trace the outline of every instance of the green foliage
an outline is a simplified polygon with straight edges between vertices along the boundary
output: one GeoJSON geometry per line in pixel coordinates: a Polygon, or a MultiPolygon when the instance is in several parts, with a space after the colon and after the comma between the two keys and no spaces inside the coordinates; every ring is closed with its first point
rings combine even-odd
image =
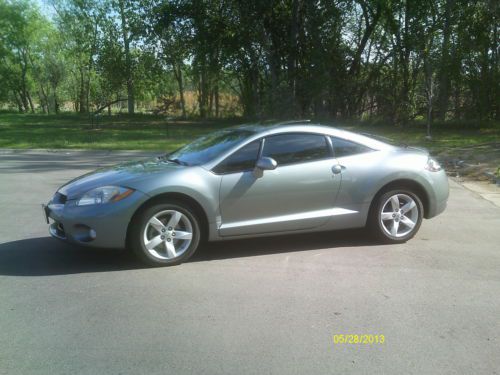
{"type": "Polygon", "coordinates": [[[336,0],[332,1],[304,0],[261,1],[219,0],[200,1],[178,0],[49,0],[54,11],[49,20],[27,0],[0,0],[0,103],[23,112],[39,110],[48,113],[57,112],[59,108],[85,113],[95,111],[117,101],[119,109],[127,101],[129,114],[137,108],[151,110],[174,97],[183,117],[195,113],[204,119],[242,112],[248,118],[306,117],[368,120],[400,125],[419,119],[425,120],[429,132],[434,119],[436,127],[448,121],[481,124],[499,120],[499,94],[498,29],[499,3],[489,0],[468,1],[464,0],[336,0]],[[232,96],[238,98],[238,108],[223,99],[232,96]]]}
{"type": "MultiPolygon", "coordinates": [[[[0,148],[34,148],[113,149],[174,150],[202,135],[225,127],[240,124],[243,119],[185,120],[166,120],[165,116],[145,115],[136,114],[135,116],[123,115],[101,116],[97,121],[97,127],[91,125],[88,115],[62,113],[58,115],[26,114],[4,113],[0,111],[0,148]]],[[[422,129],[426,125],[419,123],[408,125],[403,133],[401,129],[385,124],[361,123],[357,121],[332,122],[325,124],[357,131],[375,134],[391,138],[401,143],[428,148],[434,153],[439,153],[445,150],[497,142],[500,136],[500,127],[489,129],[466,129],[456,126],[453,132],[437,127],[432,142],[428,142],[422,129]]]]}

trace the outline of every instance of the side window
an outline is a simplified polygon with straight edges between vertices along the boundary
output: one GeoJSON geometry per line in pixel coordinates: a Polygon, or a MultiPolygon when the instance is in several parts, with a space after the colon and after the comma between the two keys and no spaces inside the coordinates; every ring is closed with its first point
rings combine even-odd
{"type": "Polygon", "coordinates": [[[254,168],[257,159],[260,146],[260,140],[258,140],[244,146],[238,150],[228,157],[218,165],[214,168],[214,172],[218,174],[232,173],[241,172],[246,170],[250,170],[254,168]]]}
{"type": "Polygon", "coordinates": [[[359,154],[369,152],[374,150],[367,147],[354,142],[349,141],[339,138],[331,137],[332,142],[334,150],[334,154],[336,158],[341,157],[359,154]]]}
{"type": "Polygon", "coordinates": [[[265,139],[264,147],[262,156],[270,157],[276,160],[279,166],[281,165],[319,160],[331,157],[329,148],[326,139],[323,135],[309,134],[300,134],[287,134],[271,136],[265,139]]]}

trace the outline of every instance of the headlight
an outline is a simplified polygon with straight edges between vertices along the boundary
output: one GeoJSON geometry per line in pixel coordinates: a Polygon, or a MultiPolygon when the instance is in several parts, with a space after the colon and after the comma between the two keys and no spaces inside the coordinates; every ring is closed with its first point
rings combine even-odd
{"type": "Polygon", "coordinates": [[[431,158],[429,158],[425,167],[428,171],[435,172],[437,172],[441,170],[442,168],[439,163],[435,160],[431,158]]]}
{"type": "Polygon", "coordinates": [[[75,203],[79,206],[101,204],[112,202],[116,202],[121,200],[125,198],[135,191],[132,189],[116,186],[106,186],[92,189],[86,193],[75,203]]]}

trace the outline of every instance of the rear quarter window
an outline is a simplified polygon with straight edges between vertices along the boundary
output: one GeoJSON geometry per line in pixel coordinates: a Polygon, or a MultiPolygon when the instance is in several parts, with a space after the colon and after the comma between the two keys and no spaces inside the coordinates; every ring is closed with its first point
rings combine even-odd
{"type": "Polygon", "coordinates": [[[331,137],[332,142],[334,151],[334,154],[336,158],[366,153],[373,151],[373,149],[355,142],[349,141],[341,138],[331,137]]]}

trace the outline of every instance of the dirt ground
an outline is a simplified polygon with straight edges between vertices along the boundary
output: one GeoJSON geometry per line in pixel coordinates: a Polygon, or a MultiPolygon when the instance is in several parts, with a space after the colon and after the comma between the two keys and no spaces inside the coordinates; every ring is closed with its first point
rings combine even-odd
{"type": "Polygon", "coordinates": [[[484,181],[496,182],[500,185],[500,142],[492,142],[462,147],[450,148],[434,154],[434,155],[443,165],[450,176],[460,178],[465,180],[484,181]]]}

